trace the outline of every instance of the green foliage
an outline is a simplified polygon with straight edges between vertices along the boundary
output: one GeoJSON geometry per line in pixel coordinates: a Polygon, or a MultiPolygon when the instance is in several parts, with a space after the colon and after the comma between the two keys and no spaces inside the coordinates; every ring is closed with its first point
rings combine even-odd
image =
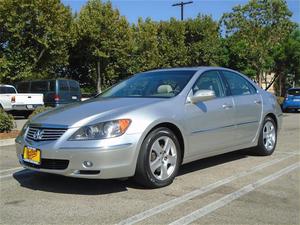
{"type": "Polygon", "coordinates": [[[109,83],[110,85],[118,80],[122,73],[127,73],[129,53],[131,48],[131,29],[125,17],[120,16],[119,12],[113,8],[110,2],[102,2],[99,0],[89,0],[74,19],[73,31],[75,35],[76,39],[75,43],[71,49],[71,56],[70,63],[72,76],[78,76],[79,80],[83,80],[97,84],[99,92],[103,84],[109,83]],[[98,65],[98,71],[96,69],[98,65]]]}
{"type": "Polygon", "coordinates": [[[54,76],[62,70],[68,63],[68,44],[70,37],[70,27],[72,19],[70,9],[66,7],[58,0],[36,0],[32,1],[20,0],[0,0],[0,81],[7,83],[24,79],[41,78],[50,77],[54,76]]]}
{"type": "Polygon", "coordinates": [[[232,13],[225,13],[222,18],[221,23],[227,38],[226,44],[229,51],[229,67],[240,70],[253,77],[255,74],[258,81],[263,72],[271,70],[274,63],[274,58],[271,57],[272,49],[280,45],[285,41],[287,36],[291,31],[293,27],[293,23],[290,21],[291,13],[288,9],[285,0],[279,0],[273,1],[271,0],[250,0],[247,4],[234,7],[232,13]]]}
{"type": "Polygon", "coordinates": [[[186,66],[188,63],[188,58],[187,56],[188,52],[188,48],[185,41],[185,32],[186,34],[185,22],[175,20],[173,17],[171,20],[166,22],[161,21],[158,25],[158,30],[157,34],[158,42],[158,54],[160,55],[159,59],[158,67],[173,67],[186,66]]]}
{"type": "Polygon", "coordinates": [[[13,129],[14,125],[14,120],[12,115],[8,114],[3,110],[0,110],[0,132],[9,132],[13,129]]]}
{"type": "Polygon", "coordinates": [[[230,13],[225,13],[219,23],[213,20],[211,16],[199,15],[195,18],[184,21],[179,21],[173,18],[168,21],[155,22],[149,18],[145,20],[139,19],[137,23],[130,25],[125,17],[121,16],[118,10],[113,8],[111,2],[98,0],[88,0],[78,13],[72,16],[70,9],[62,4],[60,0],[0,0],[0,82],[5,83],[14,82],[25,79],[33,79],[53,77],[68,77],[79,81],[84,92],[98,92],[127,77],[138,72],[159,68],[191,66],[225,66],[238,70],[259,81],[263,79],[263,74],[274,72],[275,76],[280,75],[280,87],[286,86],[299,81],[300,50],[299,37],[300,32],[290,20],[291,14],[284,0],[250,0],[247,4],[235,6],[230,13]]]}
{"type": "Polygon", "coordinates": [[[217,22],[213,21],[212,16],[203,16],[199,15],[196,19],[190,19],[186,21],[186,33],[185,35],[186,41],[185,41],[188,48],[188,66],[214,66],[218,65],[223,64],[224,60],[222,52],[221,41],[219,34],[219,27],[217,22]]]}
{"type": "Polygon", "coordinates": [[[49,110],[54,109],[52,107],[40,106],[42,107],[37,107],[30,115],[28,118],[29,120],[33,117],[36,116],[36,115],[49,110]]]}

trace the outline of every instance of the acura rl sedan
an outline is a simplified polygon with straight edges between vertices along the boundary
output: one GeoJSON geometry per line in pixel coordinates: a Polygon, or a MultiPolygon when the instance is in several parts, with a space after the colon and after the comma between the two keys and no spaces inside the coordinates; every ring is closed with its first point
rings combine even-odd
{"type": "Polygon", "coordinates": [[[254,82],[238,72],[228,69],[216,67],[199,67],[197,68],[181,68],[157,70],[140,73],[110,88],[94,98],[86,101],[57,108],[37,115],[27,122],[16,140],[16,148],[17,156],[22,166],[31,170],[80,178],[100,179],[134,177],[140,184],[151,188],[167,186],[173,181],[179,169],[180,165],[203,158],[251,147],[259,155],[271,155],[276,147],[277,133],[281,126],[282,112],[274,96],[258,87],[254,82]]]}

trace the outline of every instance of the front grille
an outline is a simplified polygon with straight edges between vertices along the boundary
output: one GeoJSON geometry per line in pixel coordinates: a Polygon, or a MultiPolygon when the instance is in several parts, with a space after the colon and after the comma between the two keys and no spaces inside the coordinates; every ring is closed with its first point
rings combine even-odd
{"type": "Polygon", "coordinates": [[[67,168],[69,163],[69,160],[55,159],[50,159],[42,158],[41,160],[41,164],[39,165],[34,164],[24,161],[23,162],[25,165],[31,167],[41,169],[48,169],[59,170],[63,170],[67,168]]]}
{"type": "Polygon", "coordinates": [[[27,140],[40,141],[51,141],[59,139],[65,132],[68,129],[56,128],[47,128],[33,127],[29,127],[28,132],[27,130],[26,138],[27,140]]]}

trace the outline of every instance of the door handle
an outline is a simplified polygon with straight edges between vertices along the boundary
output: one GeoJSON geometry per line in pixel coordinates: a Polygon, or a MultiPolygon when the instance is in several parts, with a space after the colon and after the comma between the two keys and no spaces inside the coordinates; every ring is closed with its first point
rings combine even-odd
{"type": "Polygon", "coordinates": [[[227,104],[223,104],[222,107],[224,109],[230,109],[234,106],[227,104]]]}
{"type": "Polygon", "coordinates": [[[254,103],[260,105],[262,102],[259,100],[255,100],[254,103]]]}

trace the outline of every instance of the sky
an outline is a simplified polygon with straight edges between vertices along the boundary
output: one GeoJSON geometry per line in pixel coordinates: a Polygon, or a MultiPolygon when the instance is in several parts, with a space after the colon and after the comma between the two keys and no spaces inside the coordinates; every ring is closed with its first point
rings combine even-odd
{"type": "MultiPolygon", "coordinates": [[[[130,23],[136,23],[139,17],[145,18],[149,17],[156,21],[164,20],[168,20],[173,17],[180,19],[180,7],[172,7],[171,5],[178,2],[181,2],[181,0],[111,0],[113,7],[119,9],[121,15],[126,16],[126,17],[130,23]]],[[[186,5],[184,8],[184,18],[192,18],[196,17],[199,13],[203,14],[210,15],[216,20],[219,20],[224,12],[230,12],[233,7],[239,4],[246,4],[248,0],[193,0],[194,4],[186,5]]],[[[300,0],[287,0],[287,3],[290,10],[293,13],[292,20],[300,25],[300,0]]],[[[63,4],[71,7],[73,12],[79,12],[81,7],[85,4],[87,0],[62,0],[63,4]]]]}

